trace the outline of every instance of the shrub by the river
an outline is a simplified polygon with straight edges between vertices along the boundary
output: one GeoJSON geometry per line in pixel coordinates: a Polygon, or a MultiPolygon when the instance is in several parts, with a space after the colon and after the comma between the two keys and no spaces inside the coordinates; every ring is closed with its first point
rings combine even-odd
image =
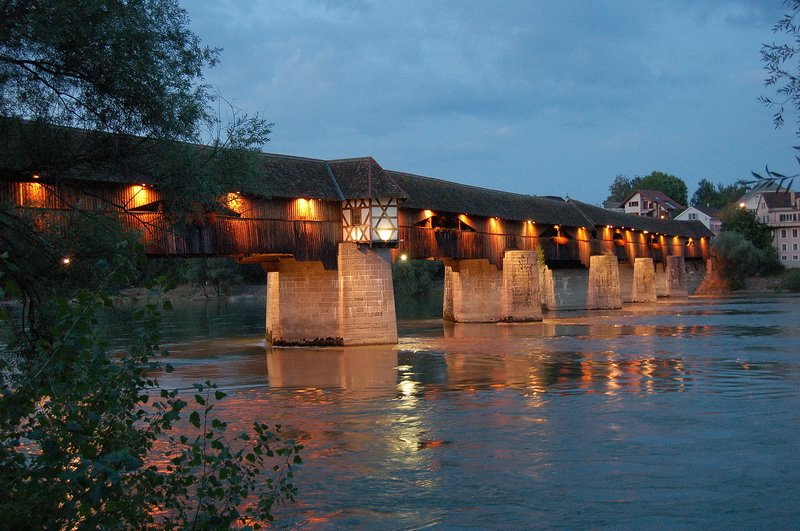
{"type": "Polygon", "coordinates": [[[734,290],[743,289],[747,276],[753,276],[775,274],[783,269],[778,259],[777,252],[770,245],[766,248],[758,248],[753,242],[737,232],[728,230],[721,233],[714,241],[714,247],[719,264],[721,276],[725,279],[728,284],[729,289],[734,290]]]}
{"type": "Polygon", "coordinates": [[[443,289],[444,267],[442,261],[432,260],[401,260],[392,265],[393,286],[395,294],[400,297],[421,297],[429,295],[433,292],[439,292],[443,289]]]}
{"type": "Polygon", "coordinates": [[[790,269],[785,274],[780,285],[781,288],[794,292],[800,292],[800,269],[790,269]]]}
{"type": "MultiPolygon", "coordinates": [[[[96,317],[100,307],[113,305],[103,284],[92,291],[78,291],[71,300],[62,297],[56,301],[53,321],[3,348],[0,360],[0,521],[5,529],[109,529],[114,528],[225,529],[231,526],[257,528],[271,520],[274,502],[293,499],[292,465],[300,462],[298,443],[280,438],[279,431],[257,422],[250,433],[232,437],[227,434],[227,423],[214,415],[214,403],[225,396],[208,381],[186,395],[161,388],[153,374],[170,367],[159,363],[159,312],[170,307],[167,301],[157,298],[132,314],[128,322],[132,342],[123,352],[111,352],[96,317]]],[[[17,266],[0,254],[0,295],[17,290],[7,273],[17,266]]],[[[136,271],[120,263],[109,271],[108,280],[136,271]]],[[[0,309],[0,320],[8,321],[13,313],[0,309]]]]}

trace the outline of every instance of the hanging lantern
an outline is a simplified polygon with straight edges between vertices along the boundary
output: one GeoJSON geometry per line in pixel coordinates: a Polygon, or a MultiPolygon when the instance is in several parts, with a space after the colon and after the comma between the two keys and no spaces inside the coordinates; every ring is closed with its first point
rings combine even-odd
{"type": "Polygon", "coordinates": [[[342,216],[343,238],[344,242],[369,243],[396,243],[398,239],[398,202],[397,198],[348,199],[342,202],[342,216]]]}

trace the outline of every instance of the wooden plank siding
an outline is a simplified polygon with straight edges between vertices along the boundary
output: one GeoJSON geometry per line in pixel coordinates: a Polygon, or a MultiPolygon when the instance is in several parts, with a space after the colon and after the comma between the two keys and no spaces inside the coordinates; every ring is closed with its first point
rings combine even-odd
{"type": "Polygon", "coordinates": [[[3,181],[0,185],[0,200],[15,206],[20,214],[34,220],[37,226],[60,227],[70,223],[71,214],[77,210],[106,213],[120,220],[125,229],[139,233],[146,253],[153,256],[171,256],[194,257],[227,255],[238,256],[253,254],[291,254],[302,261],[320,261],[328,268],[336,268],[337,245],[341,240],[340,204],[335,201],[278,198],[274,199],[255,198],[236,193],[222,198],[223,214],[199,212],[184,214],[178,219],[174,214],[166,216],[159,202],[161,197],[157,190],[140,184],[92,183],[89,189],[84,182],[81,186],[73,186],[68,183],[55,184],[3,181]],[[144,207],[151,211],[138,210],[144,207]]]}
{"type": "Polygon", "coordinates": [[[704,238],[699,243],[686,238],[647,234],[642,231],[598,227],[594,230],[583,227],[560,227],[559,234],[567,238],[565,243],[556,243],[550,235],[556,233],[554,226],[526,222],[469,217],[470,226],[476,231],[468,231],[452,228],[418,226],[425,218],[423,211],[401,209],[400,241],[394,257],[404,254],[409,258],[424,259],[487,259],[493,264],[501,268],[503,253],[510,250],[535,250],[538,246],[543,250],[545,261],[552,267],[573,266],[579,263],[588,267],[591,255],[614,254],[619,260],[633,264],[637,257],[650,257],[657,263],[665,262],[667,256],[674,255],[700,259],[708,256],[708,239],[704,238]]]}
{"type": "MultiPolygon", "coordinates": [[[[110,182],[94,182],[50,184],[36,181],[21,182],[0,180],[0,201],[13,205],[26,215],[38,220],[37,226],[67,224],[72,210],[105,212],[120,219],[124,227],[141,233],[146,252],[155,256],[203,256],[292,255],[300,261],[321,261],[329,270],[336,267],[338,243],[342,241],[341,201],[299,198],[264,198],[233,191],[220,198],[220,209],[208,213],[198,204],[195,213],[165,213],[158,190],[144,184],[126,184],[110,182]]],[[[399,240],[394,256],[402,254],[421,259],[486,259],[501,268],[505,251],[541,249],[550,267],[588,265],[591,255],[614,254],[621,261],[633,263],[636,257],[651,257],[656,262],[664,262],[669,254],[701,259],[709,256],[709,240],[667,236],[618,227],[559,227],[549,224],[468,215],[464,213],[441,213],[437,216],[429,210],[398,208],[399,240]],[[566,237],[557,243],[555,235],[566,237]],[[435,216],[441,227],[432,222],[435,216]]]]}

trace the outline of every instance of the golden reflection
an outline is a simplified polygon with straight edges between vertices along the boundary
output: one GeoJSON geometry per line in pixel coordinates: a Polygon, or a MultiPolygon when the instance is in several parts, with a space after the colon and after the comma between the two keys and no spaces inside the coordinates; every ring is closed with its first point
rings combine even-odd
{"type": "Polygon", "coordinates": [[[621,389],[620,378],[623,374],[616,362],[610,362],[606,379],[606,395],[613,396],[621,389]]]}
{"type": "Polygon", "coordinates": [[[393,389],[397,381],[397,353],[392,346],[371,346],[363,347],[304,349],[288,349],[272,348],[267,351],[267,365],[270,388],[297,388],[298,392],[311,399],[318,389],[343,389],[356,391],[360,394],[372,396],[394,395],[393,389]]]}

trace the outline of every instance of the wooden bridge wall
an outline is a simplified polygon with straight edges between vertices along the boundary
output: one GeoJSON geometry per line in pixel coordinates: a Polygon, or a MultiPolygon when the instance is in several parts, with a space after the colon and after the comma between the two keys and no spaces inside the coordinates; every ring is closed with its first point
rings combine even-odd
{"type": "MultiPolygon", "coordinates": [[[[92,183],[90,192],[70,184],[53,185],[36,182],[17,182],[1,181],[0,198],[49,223],[59,218],[65,224],[71,210],[78,209],[105,212],[120,219],[125,227],[140,232],[147,254],[159,256],[206,256],[262,254],[290,254],[303,261],[321,261],[328,268],[336,268],[337,244],[342,240],[340,202],[299,199],[262,199],[232,193],[221,199],[223,210],[216,213],[199,211],[183,215],[181,219],[163,212],[158,191],[147,186],[107,183],[92,183]]],[[[707,258],[709,249],[707,239],[696,242],[681,238],[647,234],[627,229],[563,227],[560,233],[568,237],[564,243],[556,243],[551,237],[555,232],[554,226],[491,218],[458,216],[475,231],[419,227],[417,223],[430,217],[431,211],[399,208],[399,244],[394,256],[404,253],[413,258],[487,259],[500,267],[505,250],[541,250],[550,264],[588,264],[590,255],[614,254],[622,261],[632,262],[638,257],[650,257],[660,263],[669,255],[682,255],[688,258],[707,258]],[[620,246],[614,236],[617,231],[624,244],[620,246]]]]}
{"type": "Polygon", "coordinates": [[[155,256],[178,256],[191,257],[260,254],[290,254],[303,261],[321,261],[328,268],[336,268],[337,244],[342,240],[339,202],[298,199],[263,199],[229,193],[222,201],[223,212],[203,212],[200,208],[179,218],[163,211],[158,192],[147,186],[100,183],[92,183],[91,192],[70,184],[53,185],[36,182],[15,182],[1,181],[0,186],[0,199],[17,206],[24,215],[51,226],[66,225],[75,209],[106,214],[121,221],[124,228],[141,234],[141,241],[147,254],[155,256]]]}
{"type": "Polygon", "coordinates": [[[508,250],[534,250],[540,246],[547,262],[556,266],[560,263],[566,265],[580,263],[587,266],[591,255],[614,254],[621,260],[633,264],[636,257],[651,257],[656,262],[665,262],[667,256],[673,255],[700,259],[708,257],[708,239],[696,242],[690,239],[647,234],[641,231],[619,229],[621,240],[615,240],[614,236],[617,229],[604,227],[594,230],[583,227],[562,227],[559,232],[567,238],[565,243],[556,243],[550,235],[554,233],[553,225],[534,224],[530,222],[459,216],[459,219],[467,220],[475,232],[454,229],[421,227],[416,224],[428,214],[424,211],[400,209],[400,243],[394,255],[406,254],[409,258],[430,259],[487,259],[495,265],[501,266],[504,252],[508,250]]]}

